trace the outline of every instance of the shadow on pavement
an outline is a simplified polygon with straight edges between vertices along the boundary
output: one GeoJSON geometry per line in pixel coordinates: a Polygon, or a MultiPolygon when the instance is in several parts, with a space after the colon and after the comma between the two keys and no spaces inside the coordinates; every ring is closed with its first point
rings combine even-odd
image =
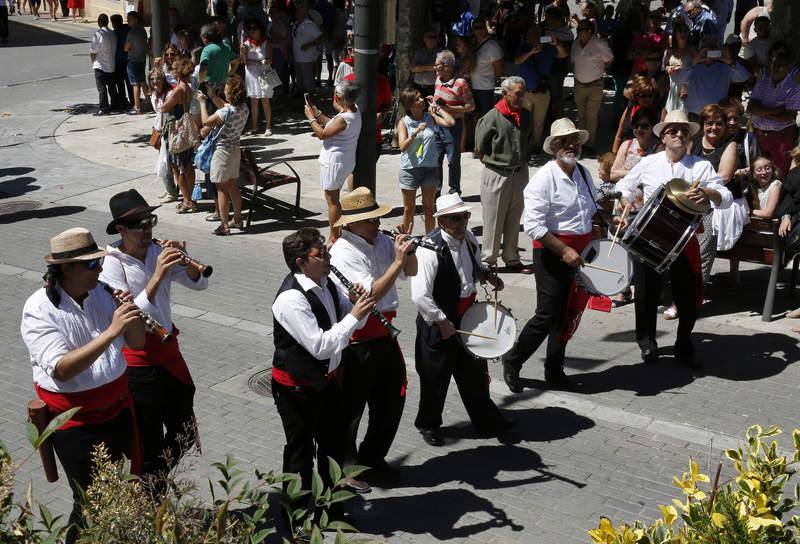
{"type": "MultiPolygon", "coordinates": [[[[33,184],[37,181],[37,178],[27,176],[23,176],[12,179],[0,180],[0,199],[20,196],[32,191],[38,190],[41,187],[33,184]]],[[[15,169],[7,169],[10,170],[23,170],[33,171],[33,169],[19,168],[15,169]]],[[[0,171],[0,176],[2,176],[2,171],[0,171]]]]}
{"type": "Polygon", "coordinates": [[[35,169],[31,167],[11,167],[9,168],[0,168],[0,177],[11,176],[21,176],[29,173],[34,171],[35,169]]]}
{"type": "Polygon", "coordinates": [[[743,335],[730,334],[720,335],[705,333],[698,333],[694,335],[698,358],[704,365],[704,374],[734,381],[749,381],[762,379],[780,374],[790,365],[796,363],[800,358],[800,350],[797,338],[788,335],[775,333],[759,333],[743,335]]]}
{"type": "MultiPolygon", "coordinates": [[[[396,532],[424,535],[428,534],[436,540],[461,539],[498,528],[507,527],[514,531],[522,531],[524,527],[513,522],[503,510],[497,507],[490,501],[466,489],[446,489],[410,496],[399,496],[368,500],[358,497],[348,502],[346,508],[352,514],[354,524],[361,532],[389,537],[396,532]],[[458,524],[466,514],[471,522],[464,524],[458,524]],[[477,519],[484,519],[488,517],[486,521],[471,521],[477,519]]],[[[463,467],[464,471],[474,470],[473,466],[463,467]]]]}
{"type": "Polygon", "coordinates": [[[57,207],[29,210],[25,210],[4,214],[0,214],[0,224],[8,224],[25,221],[32,219],[44,219],[69,215],[82,212],[87,209],[82,206],[55,206],[57,207]]]}
{"type": "MultiPolygon", "coordinates": [[[[58,32],[45,29],[12,19],[9,19],[9,42],[6,48],[37,46],[67,45],[72,44],[88,43],[88,40],[81,39],[58,32]]],[[[86,25],[86,31],[91,32],[96,29],[96,25],[92,26],[86,25]]]]}

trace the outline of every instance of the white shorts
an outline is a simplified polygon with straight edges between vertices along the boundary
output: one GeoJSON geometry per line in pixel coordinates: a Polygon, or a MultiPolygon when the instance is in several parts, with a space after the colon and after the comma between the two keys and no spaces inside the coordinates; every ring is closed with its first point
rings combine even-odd
{"type": "Polygon", "coordinates": [[[333,161],[327,164],[320,163],[320,185],[323,190],[337,190],[342,188],[348,176],[354,171],[354,165],[346,165],[333,161]]]}
{"type": "Polygon", "coordinates": [[[239,175],[241,154],[239,146],[229,149],[221,146],[217,146],[212,156],[210,170],[210,181],[216,184],[226,182],[232,179],[238,179],[239,175]]]}

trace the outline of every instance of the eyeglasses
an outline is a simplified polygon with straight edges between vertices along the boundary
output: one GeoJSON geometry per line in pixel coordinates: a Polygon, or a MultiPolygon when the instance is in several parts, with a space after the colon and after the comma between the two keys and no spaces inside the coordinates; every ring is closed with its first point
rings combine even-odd
{"type": "Polygon", "coordinates": [[[144,230],[155,227],[158,222],[158,217],[153,214],[138,221],[126,222],[120,223],[121,225],[130,230],[144,230]]]}
{"type": "Polygon", "coordinates": [[[722,120],[706,120],[708,121],[704,121],[704,126],[716,126],[721,127],[726,125],[726,122],[722,120]]]}
{"type": "Polygon", "coordinates": [[[663,133],[670,136],[687,135],[689,134],[689,129],[686,127],[668,127],[663,130],[663,133]]]}
{"type": "Polygon", "coordinates": [[[82,261],[85,266],[89,271],[93,271],[97,269],[102,263],[103,259],[101,256],[100,258],[96,258],[89,261],[82,261]]]}
{"type": "Polygon", "coordinates": [[[568,136],[570,137],[555,138],[551,144],[556,147],[561,148],[569,146],[580,145],[580,138],[577,136],[568,136]]]}
{"type": "Polygon", "coordinates": [[[471,217],[471,212],[466,212],[461,214],[450,214],[442,216],[442,218],[452,223],[456,223],[465,222],[471,217]]]}

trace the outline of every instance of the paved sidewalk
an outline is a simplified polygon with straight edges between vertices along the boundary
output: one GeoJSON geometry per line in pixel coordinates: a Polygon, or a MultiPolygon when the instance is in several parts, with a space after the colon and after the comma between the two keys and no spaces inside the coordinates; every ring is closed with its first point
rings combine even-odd
{"type": "MultiPolygon", "coordinates": [[[[601,514],[624,519],[659,516],[657,504],[667,504],[679,491],[670,484],[692,454],[705,469],[752,423],[777,424],[787,429],[800,426],[796,412],[800,374],[798,345],[786,319],[764,324],[759,317],[767,270],[744,267],[742,288],[732,294],[719,278],[697,327],[698,352],[707,372],[696,376],[674,363],[668,352],[676,328],[673,322],[659,322],[659,340],[667,353],[657,366],[642,365],[633,337],[633,309],[630,305],[607,314],[589,311],[568,351],[568,373],[579,375],[585,387],[579,395],[542,390],[541,356],[537,354],[522,370],[528,390],[512,397],[502,381],[499,365],[491,365],[493,397],[520,425],[520,442],[508,445],[474,436],[455,391],[445,407],[446,447],[430,448],[413,428],[419,389],[413,361],[414,313],[407,284],[400,287],[400,340],[409,372],[409,394],[403,421],[389,461],[402,466],[402,481],[391,489],[380,488],[349,506],[356,526],[366,533],[393,542],[465,542],[582,543],[601,514]]],[[[0,367],[0,436],[18,460],[29,452],[23,424],[24,404],[32,395],[27,353],[19,338],[19,318],[25,298],[38,287],[50,236],[74,225],[88,226],[103,244],[109,195],[134,186],[152,200],[161,190],[151,174],[154,153],[145,146],[149,117],[70,115],[65,109],[85,112],[97,99],[86,55],[87,24],[56,33],[33,29],[30,34],[58,45],[6,48],[0,65],[0,113],[0,157],[0,340],[6,347],[6,363],[0,367]]],[[[174,310],[183,349],[198,386],[196,404],[205,455],[197,462],[199,478],[210,463],[230,452],[248,467],[280,469],[283,434],[272,400],[249,391],[248,378],[270,365],[272,351],[270,303],[285,272],[279,240],[300,226],[325,224],[324,204],[316,184],[319,143],[309,136],[306,125],[277,111],[273,138],[248,138],[263,160],[290,159],[303,177],[303,218],[294,222],[284,216],[261,216],[249,233],[216,239],[201,214],[177,216],[166,206],[159,210],[158,236],[187,240],[194,255],[216,268],[206,292],[174,291],[174,310]]],[[[508,288],[500,297],[522,325],[536,306],[533,277],[506,275],[508,288]]],[[[35,458],[20,471],[19,485],[32,478],[36,495],[63,513],[68,505],[67,483],[46,484],[35,458]]],[[[379,159],[378,198],[398,207],[401,199],[396,184],[398,155],[379,159]]],[[[465,196],[477,206],[479,163],[463,154],[465,196]]],[[[283,187],[269,194],[288,199],[293,189],[283,187]]],[[[776,312],[793,307],[780,295],[776,312]]],[[[34,28],[14,20],[17,31],[34,28]]],[[[478,208],[470,224],[480,226],[478,208]]],[[[722,273],[727,265],[722,261],[714,270],[722,273]]]]}

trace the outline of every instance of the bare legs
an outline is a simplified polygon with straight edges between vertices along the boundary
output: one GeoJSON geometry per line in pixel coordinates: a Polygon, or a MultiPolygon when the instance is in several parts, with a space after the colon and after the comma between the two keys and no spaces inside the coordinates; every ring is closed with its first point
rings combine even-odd
{"type": "Polygon", "coordinates": [[[250,97],[251,130],[255,133],[258,129],[258,124],[260,113],[260,107],[263,107],[266,128],[265,131],[271,131],[271,107],[269,98],[264,97],[260,99],[254,97],[250,97]]]}
{"type": "Polygon", "coordinates": [[[233,178],[225,182],[217,185],[220,220],[222,226],[225,231],[229,230],[229,220],[228,209],[229,201],[233,206],[233,221],[234,225],[240,228],[243,226],[241,213],[242,209],[242,200],[237,178],[233,178]]]}
{"type": "Polygon", "coordinates": [[[272,115],[271,110],[270,99],[265,97],[261,99],[261,103],[264,111],[265,122],[266,128],[265,126],[265,131],[271,131],[271,119],[272,115]]]}
{"type": "Polygon", "coordinates": [[[194,185],[194,168],[190,167],[186,167],[186,169],[182,174],[176,166],[171,166],[173,177],[177,184],[182,196],[182,200],[181,207],[185,209],[190,209],[194,207],[194,203],[191,199],[192,190],[194,185]]]}
{"type": "Polygon", "coordinates": [[[327,203],[328,209],[329,226],[330,226],[329,242],[334,242],[340,236],[340,228],[332,226],[340,219],[342,212],[340,201],[340,189],[336,189],[334,190],[325,190],[325,195],[327,203]]]}

